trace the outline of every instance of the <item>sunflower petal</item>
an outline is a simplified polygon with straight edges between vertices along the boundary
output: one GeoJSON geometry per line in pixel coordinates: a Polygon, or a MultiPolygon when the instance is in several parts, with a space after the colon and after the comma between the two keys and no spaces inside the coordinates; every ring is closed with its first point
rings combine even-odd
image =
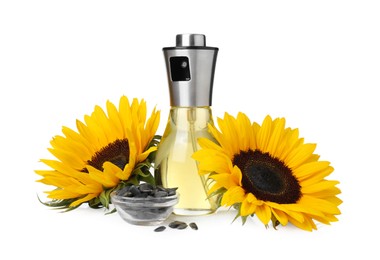
{"type": "Polygon", "coordinates": [[[288,219],[288,215],[282,211],[274,208],[272,208],[272,213],[280,223],[280,224],[284,226],[287,225],[289,220],[288,219]]]}
{"type": "Polygon", "coordinates": [[[294,151],[291,151],[286,159],[287,164],[289,168],[293,169],[299,166],[307,160],[313,153],[316,147],[316,144],[303,144],[305,145],[301,145],[293,150],[294,151]]]}
{"type": "Polygon", "coordinates": [[[243,189],[242,188],[238,186],[234,186],[226,191],[223,195],[221,203],[223,205],[231,206],[237,203],[239,203],[243,201],[245,197],[245,193],[243,189]]]}
{"type": "Polygon", "coordinates": [[[275,154],[275,152],[277,149],[278,144],[281,139],[282,135],[283,135],[285,123],[285,119],[283,118],[279,119],[276,119],[275,123],[274,121],[273,131],[269,139],[267,150],[263,150],[263,152],[268,152],[271,154],[275,154]]]}
{"type": "Polygon", "coordinates": [[[250,193],[248,193],[246,198],[243,201],[241,205],[240,212],[241,216],[246,216],[251,215],[255,213],[257,207],[256,200],[252,194],[250,193]]]}
{"type": "Polygon", "coordinates": [[[261,151],[265,152],[269,151],[267,149],[268,144],[271,134],[272,124],[272,120],[270,116],[269,115],[265,117],[265,118],[262,125],[257,134],[257,149],[259,149],[261,151]]]}
{"type": "Polygon", "coordinates": [[[255,212],[257,216],[263,224],[267,225],[271,219],[271,217],[272,213],[270,208],[267,204],[263,204],[263,205],[257,207],[255,212]]]}

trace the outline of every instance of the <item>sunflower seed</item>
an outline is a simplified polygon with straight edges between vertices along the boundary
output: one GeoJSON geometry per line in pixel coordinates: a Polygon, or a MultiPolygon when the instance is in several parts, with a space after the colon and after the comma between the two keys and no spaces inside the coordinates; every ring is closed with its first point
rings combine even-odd
{"type": "Polygon", "coordinates": [[[168,196],[172,196],[176,194],[176,190],[179,188],[168,188],[168,190],[167,188],[168,196]]]}
{"type": "Polygon", "coordinates": [[[167,197],[168,196],[168,192],[164,191],[157,191],[154,193],[154,197],[167,197]]]}
{"type": "Polygon", "coordinates": [[[187,224],[184,222],[178,221],[174,221],[170,223],[169,226],[169,227],[174,229],[178,227],[178,226],[182,224],[187,224]]]}
{"type": "Polygon", "coordinates": [[[129,190],[133,195],[134,196],[140,195],[141,193],[137,186],[132,185],[129,190]]]}
{"type": "Polygon", "coordinates": [[[185,223],[180,223],[177,227],[177,229],[182,229],[180,230],[185,229],[186,229],[188,225],[185,223]]]}
{"type": "Polygon", "coordinates": [[[148,196],[148,194],[146,193],[141,193],[136,195],[133,197],[140,198],[147,198],[148,196]]]}
{"type": "Polygon", "coordinates": [[[116,194],[119,196],[128,196],[132,193],[129,192],[129,186],[127,186],[117,191],[116,194]]]}
{"type": "Polygon", "coordinates": [[[192,222],[188,225],[194,230],[198,230],[198,227],[196,223],[192,222]]]}
{"type": "Polygon", "coordinates": [[[153,230],[156,232],[161,232],[165,230],[167,228],[164,226],[160,226],[155,229],[153,230]]]}
{"type": "Polygon", "coordinates": [[[177,229],[183,229],[187,228],[188,224],[187,226],[187,223],[180,221],[174,221],[170,223],[169,226],[170,228],[177,229]]]}
{"type": "Polygon", "coordinates": [[[146,193],[151,193],[153,190],[153,186],[151,184],[147,183],[142,183],[141,185],[140,183],[139,189],[141,192],[146,193]]]}
{"type": "Polygon", "coordinates": [[[165,188],[161,186],[156,186],[156,189],[160,191],[166,191],[166,188],[165,188]]]}

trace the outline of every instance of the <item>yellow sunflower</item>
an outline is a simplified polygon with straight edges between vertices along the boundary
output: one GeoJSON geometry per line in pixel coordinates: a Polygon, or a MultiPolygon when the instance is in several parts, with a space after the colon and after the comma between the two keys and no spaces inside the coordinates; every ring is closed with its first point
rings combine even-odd
{"type": "Polygon", "coordinates": [[[218,124],[220,131],[210,124],[209,129],[217,141],[217,144],[205,138],[198,139],[201,149],[192,155],[199,163],[200,174],[211,173],[210,177],[214,183],[209,193],[219,197],[219,206],[233,206],[238,210],[237,217],[241,217],[244,224],[248,216],[256,215],[263,224],[267,225],[271,220],[274,227],[280,224],[286,226],[289,222],[297,227],[309,231],[317,228],[314,220],[326,224],[337,221],[336,215],[340,214],[338,207],[342,202],[336,195],[341,193],[340,189],[335,186],[340,182],[324,179],[333,172],[333,168],[328,161],[319,161],[319,156],[313,153],[317,144],[304,143],[304,139],[299,137],[298,129],[285,128],[285,118],[277,118],[273,120],[270,116],[266,117],[261,125],[254,123],[243,113],[239,113],[236,118],[226,113],[223,119],[218,118],[218,124]]]}
{"type": "Polygon", "coordinates": [[[77,132],[67,127],[63,127],[61,136],[55,136],[51,141],[52,148],[47,148],[56,159],[42,159],[41,161],[52,169],[46,170],[36,170],[35,172],[43,178],[39,182],[57,187],[55,189],[47,192],[47,198],[53,199],[45,205],[68,210],[73,209],[85,203],[94,208],[104,207],[108,208],[110,201],[109,195],[112,190],[128,183],[139,183],[140,181],[153,182],[154,180],[150,170],[152,159],[157,148],[159,136],[154,136],[160,121],[160,112],[154,109],[147,121],[147,114],[146,101],[134,98],[131,104],[126,96],[121,96],[118,109],[110,100],[106,104],[106,112],[96,105],[92,114],[84,116],[84,122],[76,120],[77,132]]]}

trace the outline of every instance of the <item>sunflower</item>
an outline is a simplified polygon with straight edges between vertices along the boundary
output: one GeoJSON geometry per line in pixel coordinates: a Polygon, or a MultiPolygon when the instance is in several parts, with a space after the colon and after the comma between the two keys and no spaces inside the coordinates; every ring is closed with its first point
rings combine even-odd
{"type": "Polygon", "coordinates": [[[241,217],[244,225],[248,216],[256,215],[265,226],[271,221],[275,229],[280,224],[284,226],[290,222],[295,226],[304,230],[311,231],[317,228],[315,221],[325,224],[337,221],[336,215],[340,214],[338,207],[342,202],[336,195],[341,193],[340,189],[335,186],[340,182],[324,179],[334,171],[329,161],[320,161],[318,155],[314,154],[316,144],[304,143],[304,139],[299,137],[299,129],[285,128],[285,118],[277,118],[273,120],[270,116],[266,117],[261,125],[254,123],[243,113],[238,113],[236,119],[225,112],[224,119],[218,118],[219,131],[215,126],[209,125],[209,129],[217,141],[216,143],[204,138],[198,139],[201,149],[193,154],[193,158],[198,161],[200,174],[212,173],[208,176],[214,183],[209,192],[210,196],[218,196],[219,206],[230,206],[237,209],[237,214],[236,218],[241,217]]]}
{"type": "Polygon", "coordinates": [[[49,170],[36,170],[35,172],[43,178],[39,182],[57,187],[53,190],[46,191],[48,197],[51,201],[43,204],[53,207],[70,210],[76,208],[85,203],[94,208],[104,207],[108,208],[110,201],[109,195],[111,191],[131,183],[135,184],[143,181],[152,183],[154,179],[150,171],[152,159],[157,148],[159,136],[154,136],[160,121],[160,112],[154,109],[147,121],[147,110],[145,101],[134,98],[131,104],[126,96],[121,96],[118,109],[110,100],[106,104],[106,112],[100,107],[96,105],[92,115],[84,115],[84,122],[76,121],[77,132],[67,127],[62,128],[63,135],[54,137],[50,143],[52,148],[47,148],[56,159],[41,159],[41,162],[49,166],[49,170]]]}

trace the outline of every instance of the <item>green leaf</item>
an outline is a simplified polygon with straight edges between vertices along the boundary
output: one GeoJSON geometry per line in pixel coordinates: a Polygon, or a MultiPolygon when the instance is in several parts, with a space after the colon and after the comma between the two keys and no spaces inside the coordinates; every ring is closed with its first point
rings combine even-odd
{"type": "Polygon", "coordinates": [[[128,185],[133,185],[131,184],[135,185],[139,185],[139,182],[138,175],[133,175],[126,181],[123,182],[128,185]]]}
{"type": "Polygon", "coordinates": [[[107,195],[107,192],[103,190],[99,196],[100,202],[104,207],[108,209],[109,208],[110,198],[108,193],[107,195]]]}
{"type": "Polygon", "coordinates": [[[243,204],[239,203],[235,203],[235,204],[230,207],[232,207],[237,210],[237,213],[235,217],[232,222],[236,221],[239,217],[240,217],[242,221],[242,225],[245,225],[246,222],[248,218],[248,217],[252,216],[251,217],[255,214],[251,214],[250,216],[241,216],[241,205],[243,204]]]}
{"type": "Polygon", "coordinates": [[[138,175],[143,177],[147,177],[148,176],[152,174],[150,172],[145,170],[144,172],[144,168],[138,168],[134,170],[133,173],[133,174],[138,175]]]}
{"type": "Polygon", "coordinates": [[[220,188],[213,192],[208,195],[207,198],[208,199],[214,196],[221,195],[223,195],[227,190],[228,189],[221,187],[223,188],[220,188]]]}
{"type": "Polygon", "coordinates": [[[239,206],[239,210],[238,210],[236,215],[233,220],[232,223],[236,221],[240,216],[241,218],[240,213],[240,208],[239,206]]]}
{"type": "Polygon", "coordinates": [[[248,216],[243,216],[241,217],[242,221],[242,225],[246,225],[245,224],[247,220],[248,216]]]}
{"type": "Polygon", "coordinates": [[[95,209],[96,209],[100,208],[102,204],[101,203],[99,197],[96,197],[94,198],[89,201],[88,202],[89,207],[95,209]]]}
{"type": "Polygon", "coordinates": [[[156,186],[155,179],[153,176],[154,175],[149,175],[145,177],[141,177],[140,180],[141,181],[148,183],[154,186],[156,186]]]}
{"type": "Polygon", "coordinates": [[[76,199],[55,200],[47,201],[49,202],[44,202],[40,199],[38,195],[37,196],[37,197],[40,203],[44,205],[52,208],[58,210],[65,210],[62,212],[65,212],[70,211],[79,207],[80,205],[74,207],[70,207],[71,203],[75,201],[76,199]]]}
{"type": "Polygon", "coordinates": [[[221,202],[224,192],[225,194],[226,189],[222,187],[215,191],[211,193],[207,196],[207,199],[209,199],[215,196],[216,198],[216,203],[218,208],[221,207],[221,202]]]}

